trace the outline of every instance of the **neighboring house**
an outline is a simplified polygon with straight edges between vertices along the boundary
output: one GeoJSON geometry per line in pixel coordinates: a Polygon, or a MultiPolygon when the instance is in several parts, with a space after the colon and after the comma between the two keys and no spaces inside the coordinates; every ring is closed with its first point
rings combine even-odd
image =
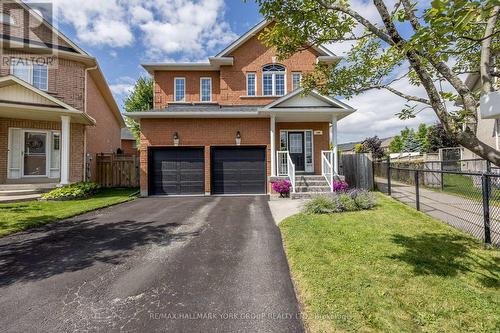
{"type": "Polygon", "coordinates": [[[386,154],[389,150],[389,147],[394,138],[395,137],[390,137],[382,139],[381,140],[381,148],[386,154]]]}
{"type": "MultiPolygon", "coordinates": [[[[499,125],[499,119],[494,117],[486,119],[482,115],[479,109],[478,110],[476,129],[476,134],[479,139],[490,146],[498,150],[500,149],[499,134],[500,130],[499,125]]],[[[465,83],[468,87],[474,91],[479,91],[481,83],[480,76],[479,74],[470,74],[466,79],[465,83]]],[[[465,159],[479,159],[479,157],[468,149],[464,149],[464,152],[462,158],[465,159]]],[[[458,102],[457,105],[461,105],[458,102]]]]}
{"type": "Polygon", "coordinates": [[[126,127],[121,129],[121,149],[124,155],[131,155],[138,156],[139,154],[138,148],[134,137],[129,128],[126,127]]]}
{"type": "Polygon", "coordinates": [[[362,143],[362,141],[359,141],[355,142],[351,142],[339,144],[338,147],[339,151],[343,153],[354,153],[355,146],[362,143]]]}
{"type": "MultiPolygon", "coordinates": [[[[297,53],[285,60],[278,61],[274,50],[262,44],[257,35],[270,23],[261,22],[215,56],[209,58],[209,63],[153,63],[142,65],[154,78],[154,110],[126,114],[141,122],[141,195],[215,194],[270,193],[270,179],[275,176],[287,176],[304,173],[322,175],[323,151],[329,151],[331,143],[336,151],[337,121],[353,113],[354,109],[330,96],[323,96],[314,90],[305,96],[300,86],[301,76],[312,70],[317,62],[336,64],[340,59],[324,47],[312,47],[297,53]]],[[[337,170],[337,159],[326,162],[337,170]]]]}
{"type": "Polygon", "coordinates": [[[85,162],[87,154],[116,151],[121,146],[120,129],[125,126],[117,105],[96,60],[77,46],[27,5],[20,1],[0,2],[0,184],[9,183],[58,183],[65,184],[84,180],[86,172],[85,162]]]}

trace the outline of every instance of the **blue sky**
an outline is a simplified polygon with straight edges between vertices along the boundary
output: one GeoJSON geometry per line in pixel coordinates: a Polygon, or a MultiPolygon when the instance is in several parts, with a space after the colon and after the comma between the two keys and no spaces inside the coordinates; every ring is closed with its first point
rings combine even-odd
{"type": "MultiPolygon", "coordinates": [[[[97,58],[120,107],[137,78],[147,74],[139,64],[147,62],[202,61],[207,61],[207,57],[215,54],[262,19],[255,1],[230,0],[53,0],[55,11],[55,26],[85,50],[97,58]]],[[[420,122],[431,123],[435,121],[435,117],[431,111],[419,114],[417,118],[403,122],[394,115],[404,106],[405,101],[386,91],[370,91],[345,102],[359,111],[339,122],[339,141],[344,142],[361,140],[368,136],[377,135],[381,138],[398,134],[403,127],[416,127],[420,122]]],[[[371,3],[363,0],[350,0],[351,6],[374,23],[380,20],[377,12],[371,3]]],[[[422,94],[421,88],[410,86],[406,80],[400,80],[395,87],[411,94],[422,94]]],[[[349,44],[329,46],[336,54],[341,55],[348,49],[349,44]]],[[[394,1],[388,0],[385,2],[391,7],[394,1]]]]}

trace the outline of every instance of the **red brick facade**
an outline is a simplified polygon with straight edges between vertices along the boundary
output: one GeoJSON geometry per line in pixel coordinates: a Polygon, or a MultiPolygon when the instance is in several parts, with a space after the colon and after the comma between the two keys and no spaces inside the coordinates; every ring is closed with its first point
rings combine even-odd
{"type": "MultiPolygon", "coordinates": [[[[233,66],[221,66],[219,70],[207,71],[181,71],[159,70],[154,72],[155,109],[165,108],[174,101],[174,78],[185,77],[185,103],[200,103],[200,77],[212,77],[212,102],[225,106],[233,105],[264,106],[275,101],[278,97],[263,96],[262,79],[262,66],[274,63],[278,63],[286,67],[286,94],[292,91],[292,73],[299,72],[303,75],[313,70],[319,53],[311,49],[296,53],[288,59],[277,62],[275,50],[264,46],[255,35],[249,39],[227,56],[233,57],[233,66]],[[256,73],[256,96],[247,96],[247,73],[256,73]]],[[[146,195],[148,184],[148,147],[173,146],[173,134],[177,131],[180,141],[178,146],[205,147],[205,193],[211,193],[210,146],[234,146],[236,134],[240,130],[242,146],[265,146],[267,150],[267,175],[271,176],[271,164],[270,133],[271,121],[268,115],[261,118],[235,118],[187,119],[175,118],[141,119],[141,192],[146,195]]],[[[311,130],[317,132],[313,136],[314,172],[321,175],[321,150],[329,150],[329,122],[276,122],[276,150],[280,148],[280,130],[311,130]]]]}
{"type": "MultiPolygon", "coordinates": [[[[220,71],[156,71],[154,75],[155,87],[155,108],[162,108],[174,101],[174,77],[186,77],[186,103],[200,103],[200,77],[212,77],[212,101],[224,105],[266,105],[274,101],[277,97],[262,96],[262,66],[273,63],[276,54],[274,49],[265,46],[254,36],[241,46],[230,55],[235,58],[233,66],[221,66],[220,71]],[[256,73],[257,87],[257,97],[246,97],[246,73],[256,73]]],[[[292,91],[292,72],[299,72],[304,74],[312,70],[318,55],[314,50],[310,49],[297,53],[288,59],[278,62],[286,68],[286,92],[292,91]]]]}
{"type": "MultiPolygon", "coordinates": [[[[4,48],[0,51],[0,77],[10,75],[12,59],[35,60],[40,63],[48,64],[48,86],[47,93],[74,108],[87,113],[96,121],[96,126],[87,126],[76,124],[71,124],[71,160],[70,173],[71,181],[82,180],[84,176],[84,148],[90,154],[116,152],[121,146],[121,140],[120,129],[123,123],[112,107],[109,99],[104,98],[102,88],[105,80],[102,76],[98,76],[100,85],[96,83],[88,70],[96,65],[93,59],[84,55],[75,53],[75,48],[52,31],[47,25],[39,23],[24,11],[18,4],[10,3],[0,5],[0,13],[8,13],[16,24],[12,25],[0,24],[0,33],[19,38],[28,38],[34,41],[42,41],[46,43],[51,43],[64,47],[64,51],[74,50],[72,55],[54,52],[48,48],[45,53],[29,53],[29,51],[22,51],[18,48],[10,48],[8,43],[3,44],[4,48]],[[26,33],[28,25],[30,27],[28,36],[26,33]]],[[[37,129],[60,129],[60,123],[53,123],[33,120],[5,119],[0,118],[1,129],[0,134],[0,183],[4,183],[7,176],[7,139],[8,127],[15,127],[37,129]]]]}
{"type": "Polygon", "coordinates": [[[236,146],[236,134],[239,130],[242,137],[241,142],[241,146],[265,146],[267,149],[267,174],[270,175],[270,124],[269,119],[260,118],[244,119],[235,119],[145,119],[141,120],[141,154],[140,158],[141,170],[141,190],[146,191],[148,186],[148,147],[169,146],[174,146],[173,139],[174,132],[179,133],[179,146],[205,147],[205,192],[210,193],[210,146],[236,146]]]}

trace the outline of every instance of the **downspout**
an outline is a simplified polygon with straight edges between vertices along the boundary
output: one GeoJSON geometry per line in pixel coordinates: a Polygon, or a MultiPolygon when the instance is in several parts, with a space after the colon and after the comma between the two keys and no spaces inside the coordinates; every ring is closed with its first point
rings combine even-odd
{"type": "MultiPolygon", "coordinates": [[[[87,181],[87,125],[84,126],[84,131],[83,135],[84,139],[83,158],[83,181],[87,181]]],[[[88,72],[91,70],[97,70],[99,66],[93,66],[95,67],[86,68],[85,70],[84,91],[84,113],[88,115],[87,108],[88,102],[87,104],[88,94],[88,72]]]]}

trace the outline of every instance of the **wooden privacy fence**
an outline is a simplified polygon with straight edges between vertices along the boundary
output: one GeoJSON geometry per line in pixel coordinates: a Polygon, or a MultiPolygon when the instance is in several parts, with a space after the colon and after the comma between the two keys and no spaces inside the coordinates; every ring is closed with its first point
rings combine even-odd
{"type": "Polygon", "coordinates": [[[348,183],[351,188],[357,188],[362,189],[373,190],[374,186],[373,181],[373,166],[370,154],[366,154],[362,153],[358,154],[345,154],[345,153],[341,155],[341,162],[342,168],[341,172],[345,177],[346,182],[348,183]]]}
{"type": "Polygon", "coordinates": [[[138,156],[110,154],[96,154],[96,164],[95,177],[93,177],[97,183],[104,187],[139,187],[139,159],[138,156]]]}

